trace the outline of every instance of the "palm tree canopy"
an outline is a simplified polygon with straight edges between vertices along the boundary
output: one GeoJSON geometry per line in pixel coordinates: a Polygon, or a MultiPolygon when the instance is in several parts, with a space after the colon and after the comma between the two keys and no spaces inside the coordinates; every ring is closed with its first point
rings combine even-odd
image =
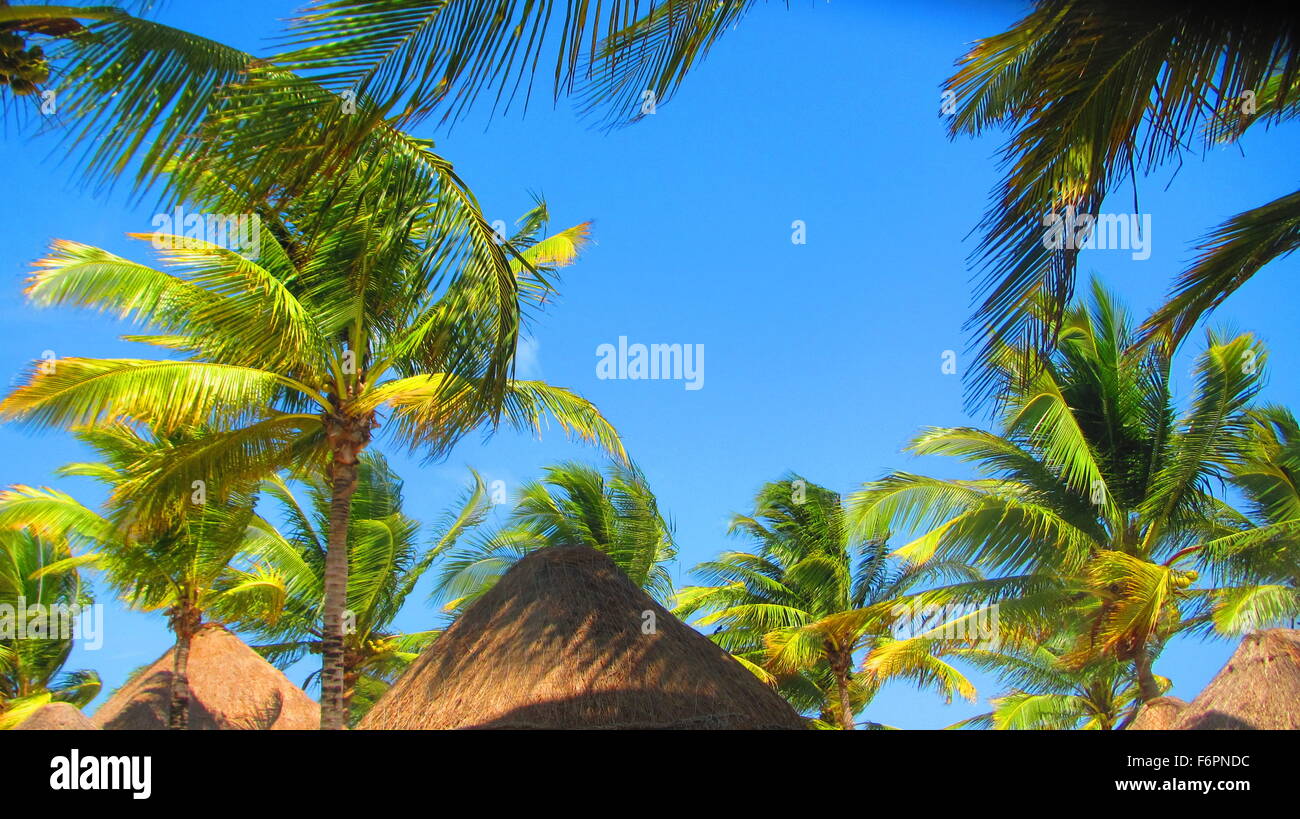
{"type": "Polygon", "coordinates": [[[672,581],[667,565],[677,555],[671,524],[661,515],[656,498],[640,470],[626,463],[610,463],[604,470],[572,461],[545,468],[543,478],[523,485],[504,525],[475,539],[469,546],[448,554],[440,570],[434,596],[447,609],[458,613],[493,587],[503,574],[521,558],[540,548],[556,546],[587,546],[608,555],[631,580],[661,602],[672,597],[672,581]]]}
{"type": "Polygon", "coordinates": [[[799,711],[819,713],[823,722],[831,724],[841,706],[830,659],[851,663],[855,654],[865,654],[868,668],[847,677],[849,712],[856,715],[871,701],[883,680],[902,677],[945,693],[973,697],[974,687],[928,643],[919,652],[909,639],[895,639],[893,626],[906,593],[929,582],[979,577],[971,569],[955,564],[902,565],[890,559],[884,539],[864,540],[852,538],[839,494],[793,475],[764,486],[757,495],[753,514],[733,516],[730,531],[754,542],[755,552],[726,552],[692,570],[710,585],[682,588],[675,613],[684,618],[702,614],[697,624],[715,628],[712,638],[762,678],[774,683],[799,711]],[[872,652],[886,650],[888,655],[871,666],[872,652]]]}
{"type": "MultiPolygon", "coordinates": [[[[1006,688],[990,700],[993,710],[958,722],[949,728],[991,728],[997,730],[1113,730],[1125,727],[1143,703],[1131,664],[1103,656],[1078,665],[1069,659],[1078,642],[1077,623],[1060,623],[1047,631],[1002,628],[996,647],[958,647],[950,653],[983,672],[994,675],[1006,688]]],[[[1170,687],[1170,680],[1157,678],[1162,693],[1170,687]]]]}
{"type": "MultiPolygon", "coordinates": [[[[85,506],[67,494],[51,488],[17,486],[0,493],[0,526],[21,526],[55,537],[86,544],[96,550],[76,558],[80,563],[104,570],[110,587],[121,593],[130,606],[149,611],[189,607],[223,622],[237,617],[248,607],[274,614],[282,605],[284,590],[278,579],[265,573],[260,567],[238,558],[246,551],[249,525],[254,518],[254,499],[248,493],[235,493],[219,503],[198,489],[187,492],[181,515],[162,526],[139,517],[130,499],[111,503],[103,514],[85,506]]],[[[60,475],[90,477],[114,489],[137,479],[139,470],[167,457],[172,450],[204,441],[206,433],[200,430],[179,430],[165,437],[119,424],[77,431],[77,435],[101,460],[69,464],[57,470],[60,475]]]]}
{"type": "Polygon", "coordinates": [[[102,684],[95,671],[82,670],[66,672],[62,669],[73,649],[73,639],[62,630],[73,626],[61,611],[71,616],[94,601],[78,570],[89,561],[74,556],[66,539],[39,535],[28,529],[17,529],[5,524],[0,527],[0,713],[0,730],[13,727],[50,702],[66,702],[82,708],[96,697],[102,684]],[[38,627],[45,636],[35,636],[38,627]]]}
{"type": "Polygon", "coordinates": [[[1214,597],[1209,588],[1191,588],[1201,572],[1212,571],[1217,557],[1205,545],[1230,532],[1239,515],[1211,489],[1228,476],[1246,448],[1251,406],[1263,378],[1265,351],[1250,335],[1222,338],[1212,335],[1196,364],[1192,396],[1181,415],[1172,392],[1169,347],[1144,350],[1132,347],[1133,323],[1109,294],[1096,285],[1090,303],[1076,303],[1066,314],[1050,358],[1040,367],[1010,348],[999,357],[1008,397],[997,432],[971,428],[928,429],[908,446],[916,454],[953,456],[973,465],[982,476],[971,480],[939,479],[897,471],[851,497],[853,523],[860,532],[915,531],[921,534],[897,551],[904,559],[973,561],[997,574],[989,580],[932,591],[933,599],[1000,601],[1002,618],[1041,630],[1071,611],[1091,624],[1073,660],[1081,662],[1102,653],[1128,660],[1183,629],[1205,624],[1214,597]],[[1020,365],[1034,368],[1032,374],[1015,371],[1020,365]]]}
{"type": "Polygon", "coordinates": [[[220,495],[292,465],[314,468],[344,430],[363,448],[371,426],[381,425],[390,438],[432,456],[444,454],[470,429],[498,421],[538,432],[546,418],[624,458],[618,435],[587,400],[550,384],[509,379],[521,312],[541,307],[552,290],[548,271],[571,261],[587,240],[585,224],[539,241],[547,213],[543,204],[526,214],[513,243],[525,249],[504,282],[487,268],[456,267],[457,248],[447,246],[437,227],[447,207],[426,188],[405,188],[400,169],[409,159],[395,153],[351,168],[346,194],[325,212],[313,197],[333,195],[332,187],[307,193],[285,212],[258,219],[254,255],[190,236],[140,235],[156,244],[164,266],[160,270],[84,245],[59,240],[28,282],[27,297],[36,305],[80,305],[132,320],[148,332],[125,337],[165,349],[174,357],[156,360],[64,358],[54,367],[34,367],[27,382],[0,405],[0,415],[44,428],[141,421],[164,433],[179,427],[206,427],[213,435],[172,449],[117,492],[137,495],[142,514],[162,514],[162,506],[187,496],[194,476],[222,476],[208,483],[220,495]]]}

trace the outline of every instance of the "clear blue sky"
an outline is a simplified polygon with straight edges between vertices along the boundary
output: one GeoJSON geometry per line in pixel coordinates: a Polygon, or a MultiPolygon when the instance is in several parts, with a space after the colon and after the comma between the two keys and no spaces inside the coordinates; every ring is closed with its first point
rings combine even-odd
{"type": "MultiPolygon", "coordinates": [[[[546,195],[558,228],[592,218],[596,246],[563,277],[560,302],[537,322],[523,372],[583,392],[615,423],[675,523],[681,550],[675,580],[686,585],[689,567],[739,543],[724,535],[729,515],[747,509],[758,486],[791,470],[844,493],[895,468],[959,476],[952,464],[899,454],[910,435],[923,425],[985,424],[963,413],[961,379],[940,372],[942,351],[956,350],[965,368],[963,322],[970,312],[969,235],[997,178],[998,137],[948,142],[939,115],[940,85],[971,40],[1003,30],[1023,13],[1020,3],[875,3],[841,0],[761,7],[691,75],[679,97],[636,126],[608,134],[591,129],[567,104],[538,100],[525,118],[472,119],[449,134],[421,127],[479,196],[489,218],[511,221],[528,207],[532,190],[546,195]],[[687,392],[681,382],[598,380],[595,348],[621,336],[632,342],[705,345],[705,388],[687,392]],[[807,244],[791,244],[792,221],[807,223],[807,244]]],[[[27,267],[53,238],[69,238],[147,260],[125,232],[148,230],[154,208],[80,192],[50,139],[20,140],[11,128],[0,146],[6,193],[0,200],[0,371],[8,377],[46,349],[77,356],[149,355],[116,338],[124,329],[91,314],[32,310],[19,296],[27,267]]],[[[1202,233],[1229,215],[1295,189],[1295,127],[1250,135],[1237,147],[1189,158],[1165,193],[1173,166],[1140,183],[1140,211],[1153,214],[1153,253],[1147,262],[1100,250],[1083,254],[1082,271],[1099,273],[1140,314],[1154,306],[1202,233]]],[[[429,466],[390,451],[406,482],[408,513],[432,521],[457,495],[470,465],[513,488],[556,460],[597,457],[553,431],[541,443],[505,432],[485,444],[472,436],[445,462],[429,466]]],[[[1273,353],[1266,400],[1300,406],[1294,373],[1300,359],[1294,259],[1274,264],[1230,299],[1213,320],[1260,334],[1273,353]]],[[[211,4],[174,0],[158,16],[172,24],[263,54],[294,4],[283,0],[211,4]]],[[[171,642],[162,617],[125,611],[102,592],[108,611],[106,645],[96,653],[77,649],[68,666],[96,668],[110,691],[134,668],[158,657],[171,642]]],[[[49,484],[53,468],[86,455],[65,436],[0,428],[0,483],[49,484]]],[[[979,711],[997,688],[979,676],[981,704],[950,705],[900,684],[888,686],[864,716],[904,728],[942,727],[979,711]]],[[[1193,697],[1229,655],[1230,644],[1190,642],[1173,646],[1155,667],[1175,680],[1174,695],[1193,697]]],[[[402,628],[425,629],[437,618],[419,590],[398,622],[402,628]]],[[[54,484],[91,502],[101,496],[82,480],[60,480],[54,484]]],[[[1132,209],[1127,189],[1112,208],[1132,209]]]]}

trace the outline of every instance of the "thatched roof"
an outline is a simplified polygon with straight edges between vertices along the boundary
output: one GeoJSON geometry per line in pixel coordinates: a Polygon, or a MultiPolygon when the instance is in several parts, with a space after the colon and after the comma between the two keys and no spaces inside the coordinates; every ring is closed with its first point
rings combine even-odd
{"type": "MultiPolygon", "coordinates": [[[[217,625],[207,625],[193,638],[187,671],[191,689],[189,729],[234,729],[309,730],[319,728],[319,710],[317,704],[283,674],[227,629],[217,625]]],[[[93,716],[94,723],[106,729],[146,730],[167,728],[174,651],[170,648],[162,657],[118,690],[93,716]]]]}
{"type": "Polygon", "coordinates": [[[1144,705],[1132,723],[1128,726],[1127,730],[1167,730],[1172,728],[1182,712],[1188,707],[1188,703],[1176,697],[1159,697],[1148,702],[1144,705]]]}
{"type": "Polygon", "coordinates": [[[758,728],[793,729],[804,727],[800,718],[782,698],[712,642],[673,616],[628,579],[607,556],[587,547],[547,547],[534,552],[515,565],[426,650],[360,722],[361,729],[533,728],[550,729],[758,728]],[[654,612],[654,633],[643,633],[644,612],[654,612]]]}
{"type": "Polygon", "coordinates": [[[1181,729],[1270,729],[1275,730],[1300,729],[1300,631],[1280,628],[1260,631],[1247,635],[1229,661],[1182,713],[1175,727],[1181,729]]]}
{"type": "Polygon", "coordinates": [[[76,707],[68,703],[60,702],[52,702],[43,706],[14,728],[14,730],[98,730],[97,726],[76,707]]]}

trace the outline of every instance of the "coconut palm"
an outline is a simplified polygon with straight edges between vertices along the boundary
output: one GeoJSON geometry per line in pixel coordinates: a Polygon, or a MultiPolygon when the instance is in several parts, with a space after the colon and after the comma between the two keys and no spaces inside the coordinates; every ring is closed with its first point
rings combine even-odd
{"type": "MultiPolygon", "coordinates": [[[[246,549],[247,530],[254,517],[252,496],[238,491],[222,501],[209,502],[201,484],[190,493],[188,508],[164,526],[152,525],[137,516],[130,500],[115,495],[102,515],[67,494],[47,487],[14,486],[0,494],[0,525],[24,525],[34,530],[89,543],[96,551],[82,557],[105,571],[110,585],[134,609],[165,612],[175,641],[168,719],[169,728],[182,731],[188,727],[190,688],[188,678],[188,659],[193,638],[207,621],[230,622],[250,607],[273,619],[278,613],[285,591],[280,578],[238,558],[246,549]]],[[[141,466],[169,456],[170,452],[204,442],[205,434],[193,430],[150,436],[122,424],[78,431],[77,436],[100,456],[98,461],[70,464],[58,470],[60,475],[90,477],[115,490],[136,478],[141,466]]]]}
{"type": "MultiPolygon", "coordinates": [[[[1204,146],[1239,137],[1248,127],[1276,125],[1300,113],[1300,30],[1296,18],[1266,4],[1131,3],[1072,0],[1038,0],[1030,13],[1005,32],[977,41],[946,85],[958,104],[950,125],[951,135],[976,135],[997,127],[1011,132],[1002,154],[1006,173],[981,224],[984,234],[973,258],[984,266],[984,300],[969,324],[984,335],[983,359],[988,362],[974,388],[985,393],[1001,383],[993,358],[1005,344],[1043,349],[1053,342],[1074,283],[1078,249],[1049,249],[1041,230],[1045,216],[1068,208],[1095,216],[1107,196],[1168,161],[1181,159],[1198,141],[1204,146]]],[[[1144,331],[1182,339],[1202,316],[1269,262],[1293,251],[1300,242],[1300,191],[1234,216],[1208,235],[1194,264],[1179,276],[1167,305],[1150,317],[1144,331]]]]}
{"type": "MultiPolygon", "coordinates": [[[[1131,665],[1105,656],[1080,666],[1067,660],[1078,636],[1060,628],[1038,633],[1018,632],[1009,628],[1001,631],[996,648],[957,648],[952,653],[963,661],[997,677],[1008,689],[990,700],[992,711],[958,722],[953,728],[979,727],[1000,730],[1111,730],[1125,727],[1136,715],[1141,698],[1131,665]]],[[[1156,678],[1163,692],[1171,685],[1167,679],[1156,678]]]]}
{"type": "Polygon", "coordinates": [[[1084,625],[1068,662],[1078,665],[1103,657],[1134,664],[1143,702],[1161,694],[1151,665],[1166,641],[1177,633],[1206,624],[1213,589],[1193,586],[1200,572],[1216,568],[1213,553],[1197,547],[1227,534],[1237,514],[1211,491],[1214,480],[1226,477],[1246,446],[1250,404],[1261,383],[1266,353],[1249,335],[1226,339],[1211,336],[1195,367],[1193,393],[1184,412],[1172,395],[1169,348],[1134,350],[1132,322],[1108,293],[1095,283],[1091,301],[1071,306],[1049,362],[1038,368],[1016,349],[1001,355],[1008,398],[997,431],[969,428],[930,428],[918,435],[907,448],[918,455],[946,455],[973,464],[983,477],[956,481],[897,471],[851,496],[853,521],[863,534],[887,530],[920,533],[896,553],[906,561],[952,560],[973,562],[995,577],[926,593],[927,603],[954,600],[997,602],[1004,623],[1042,629],[1078,618],[1084,625]],[[1035,367],[1031,375],[1016,368],[1035,367]]]}
{"type": "Polygon", "coordinates": [[[72,617],[94,602],[78,571],[87,561],[72,554],[67,540],[39,535],[30,530],[0,526],[0,729],[11,728],[50,702],[67,702],[80,708],[90,703],[100,691],[100,679],[93,670],[62,671],[73,647],[72,617]]]}
{"type": "Polygon", "coordinates": [[[711,638],[761,677],[774,683],[799,711],[817,713],[817,725],[852,730],[856,715],[871,701],[882,683],[891,678],[909,679],[940,691],[949,701],[955,693],[973,700],[974,688],[958,670],[940,658],[941,650],[914,651],[909,635],[896,635],[895,624],[906,610],[905,594],[929,582],[978,577],[971,570],[956,563],[902,566],[891,560],[883,540],[860,542],[850,537],[840,496],[795,476],[765,485],[756,496],[754,513],[733,517],[730,533],[745,535],[757,545],[756,553],[728,552],[692,570],[711,584],[681,589],[676,612],[685,619],[703,613],[698,625],[717,628],[711,638]],[[888,647],[889,660],[872,665],[873,653],[888,647]]]}
{"type": "MultiPolygon", "coordinates": [[[[549,272],[572,261],[587,238],[586,224],[540,240],[546,208],[531,210],[510,246],[524,249],[503,279],[464,242],[450,242],[441,224],[450,217],[435,185],[411,185],[414,159],[409,153],[379,151],[317,187],[299,192],[281,212],[261,214],[252,253],[189,236],[144,235],[156,245],[165,269],[156,269],[86,245],[59,240],[28,282],[27,295],[32,304],[86,306],[136,321],[151,332],[126,338],[164,348],[182,357],[152,360],[67,358],[41,364],[0,406],[0,417],[43,428],[143,421],[165,435],[178,428],[203,426],[210,434],[154,458],[131,480],[115,488],[145,519],[165,518],[183,504],[197,475],[221,499],[285,468],[325,472],[332,485],[324,607],[322,727],[342,728],[343,622],[348,571],[346,535],[360,456],[380,427],[398,442],[432,457],[447,453],[469,430],[506,424],[538,432],[548,416],[569,432],[624,458],[618,436],[593,405],[566,389],[510,378],[522,310],[543,306],[552,289],[549,272]]],[[[222,212],[219,198],[198,204],[207,212],[222,212]]]]}
{"type": "MultiPolygon", "coordinates": [[[[349,560],[347,610],[349,614],[344,647],[344,703],[353,726],[438,632],[397,633],[391,626],[404,603],[435,559],[454,545],[462,534],[478,524],[490,508],[483,483],[477,476],[461,502],[444,516],[425,550],[420,548],[420,524],[403,513],[402,483],[381,455],[370,451],[359,459],[357,492],[352,496],[348,536],[349,560]]],[[[254,647],[282,669],[311,653],[321,653],[323,643],[321,630],[330,488],[322,475],[308,481],[306,503],[298,501],[289,482],[277,475],[263,483],[263,492],[277,501],[286,524],[283,532],[261,517],[255,520],[247,544],[249,556],[282,582],[286,592],[282,614],[268,618],[255,611],[241,624],[259,639],[272,641],[254,647]]]]}
{"type": "Polygon", "coordinates": [[[585,464],[570,462],[547,467],[541,480],[524,484],[504,525],[475,539],[469,546],[449,553],[442,562],[433,596],[453,612],[459,612],[492,588],[506,571],[525,555],[547,546],[585,546],[607,554],[628,577],[661,603],[672,597],[672,581],[666,565],[677,555],[671,526],[661,515],[654,495],[641,471],[626,463],[612,463],[603,471],[585,464]]]}

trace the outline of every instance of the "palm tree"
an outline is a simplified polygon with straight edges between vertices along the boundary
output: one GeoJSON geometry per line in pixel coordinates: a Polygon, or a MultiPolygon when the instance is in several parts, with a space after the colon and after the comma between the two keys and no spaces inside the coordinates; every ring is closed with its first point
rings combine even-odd
{"type": "Polygon", "coordinates": [[[81,709],[98,695],[101,685],[98,674],[88,670],[62,672],[73,646],[68,617],[94,602],[78,571],[87,561],[73,556],[66,540],[39,535],[30,530],[0,526],[0,729],[14,727],[48,702],[67,702],[81,709]]]}
{"type": "Polygon", "coordinates": [[[1016,627],[1045,628],[1078,618],[1080,639],[1066,661],[1079,665],[1104,656],[1134,664],[1143,702],[1161,694],[1151,663],[1172,635],[1205,624],[1214,596],[1211,588],[1191,588],[1201,572],[1216,568],[1213,553],[1197,546],[1224,536],[1236,513],[1210,491],[1214,481],[1227,475],[1245,447],[1250,405],[1261,383],[1265,352],[1248,334],[1224,340],[1212,335],[1194,370],[1195,388],[1182,418],[1172,395],[1169,347],[1134,350],[1132,323],[1108,293],[1095,283],[1091,304],[1076,303],[1067,314],[1050,360],[1036,367],[1017,349],[1001,355],[1007,399],[997,432],[973,428],[930,428],[918,435],[907,448],[917,455],[948,455],[974,465],[984,477],[956,481],[897,471],[851,496],[853,523],[864,535],[885,530],[921,533],[896,553],[908,561],[968,560],[995,577],[928,593],[928,601],[961,600],[998,604],[1002,621],[1016,627]]]}
{"type": "MultiPolygon", "coordinates": [[[[984,393],[1001,383],[993,358],[1004,345],[1047,347],[1053,340],[1074,285],[1078,249],[1050,249],[1042,240],[1043,217],[1068,208],[1095,216],[1107,196],[1143,173],[1182,156],[1196,142],[1209,145],[1240,136],[1249,126],[1278,124],[1300,113],[1300,22],[1266,4],[1132,3],[1073,0],[1037,0],[1033,11],[1005,32],[977,41],[946,85],[959,101],[949,133],[977,135],[996,127],[1011,132],[1001,155],[1006,173],[981,224],[984,235],[973,257],[984,266],[984,300],[969,325],[984,334],[984,368],[974,387],[984,393]]],[[[1300,194],[1296,192],[1232,217],[1203,240],[1199,258],[1176,281],[1169,302],[1146,322],[1143,332],[1182,339],[1202,316],[1267,263],[1300,247],[1300,194]]]]}
{"type": "MultiPolygon", "coordinates": [[[[1104,657],[1078,667],[1066,660],[1077,636],[1058,631],[1046,634],[1022,635],[1016,640],[1005,634],[996,649],[957,648],[953,654],[982,670],[995,674],[1010,690],[990,700],[992,711],[958,722],[953,728],[980,727],[1002,730],[1113,730],[1124,727],[1136,715],[1141,698],[1129,664],[1104,657]]],[[[1162,691],[1169,687],[1168,679],[1157,678],[1162,691]]]]}
{"type": "Polygon", "coordinates": [[[538,549],[550,546],[586,546],[607,554],[631,580],[662,603],[672,597],[672,581],[666,565],[677,554],[671,526],[661,515],[656,499],[641,471],[626,463],[612,463],[603,471],[581,463],[568,462],[545,468],[543,479],[524,484],[505,524],[475,540],[470,546],[450,553],[442,563],[434,595],[448,610],[459,612],[494,586],[503,574],[521,558],[538,549]]]}
{"type": "MultiPolygon", "coordinates": [[[[344,704],[353,726],[391,683],[437,635],[437,631],[398,634],[391,625],[411,592],[436,558],[454,546],[461,535],[478,524],[490,508],[483,483],[477,476],[460,504],[443,518],[426,550],[419,549],[420,524],[403,513],[402,483],[381,455],[371,452],[359,459],[357,492],[352,497],[348,536],[349,562],[347,609],[349,614],[344,649],[344,704]]],[[[261,517],[255,520],[247,544],[249,555],[282,583],[286,591],[282,615],[268,618],[255,611],[240,624],[260,639],[273,641],[254,647],[282,669],[310,653],[321,653],[323,644],[321,629],[330,487],[322,475],[309,481],[307,504],[300,503],[283,477],[276,476],[263,483],[263,492],[276,499],[287,524],[283,533],[261,517]]]]}
{"type": "MultiPolygon", "coordinates": [[[[438,198],[437,186],[411,183],[432,155],[379,151],[317,187],[299,192],[281,212],[261,214],[258,256],[191,237],[150,235],[167,269],[159,270],[85,245],[59,240],[28,282],[27,297],[35,305],[82,305],[132,319],[152,332],[128,337],[184,356],[158,360],[65,358],[33,369],[28,379],[0,405],[0,417],[47,429],[121,421],[147,423],[161,433],[200,425],[212,432],[154,459],[133,479],[116,488],[148,520],[184,506],[197,475],[221,498],[283,469],[324,470],[331,484],[323,636],[322,727],[343,728],[343,624],[348,572],[346,535],[360,456],[381,426],[398,442],[433,457],[447,453],[469,430],[506,423],[537,432],[548,416],[570,432],[624,458],[618,436],[593,405],[569,391],[540,382],[510,378],[522,309],[542,306],[552,290],[549,272],[572,261],[586,240],[586,224],[538,241],[546,207],[533,209],[509,245],[523,249],[504,279],[470,242],[450,242],[442,226],[456,206],[438,198]]],[[[210,212],[223,212],[220,197],[200,203],[210,212]]]]}
{"type": "Polygon", "coordinates": [[[855,542],[850,536],[838,494],[794,476],[764,485],[756,497],[754,513],[734,516],[730,529],[755,541],[756,553],[728,552],[692,570],[712,585],[687,587],[679,592],[676,613],[685,619],[705,612],[697,624],[717,627],[711,638],[765,680],[773,682],[798,710],[818,713],[818,725],[852,730],[856,715],[869,703],[884,681],[898,676],[941,691],[949,700],[956,693],[973,700],[974,689],[961,673],[940,658],[939,650],[910,651],[910,639],[899,639],[895,627],[907,592],[930,581],[974,577],[968,568],[951,563],[901,567],[890,560],[883,540],[855,542]],[[872,665],[873,653],[888,647],[890,661],[872,665]],[[858,657],[865,657],[862,669],[853,670],[858,657]]]}
{"type": "MultiPolygon", "coordinates": [[[[85,541],[98,550],[82,558],[105,570],[109,583],[130,606],[145,611],[164,611],[175,639],[168,722],[170,730],[187,729],[191,694],[187,672],[191,641],[207,619],[230,623],[250,607],[274,619],[286,592],[278,577],[238,559],[246,548],[246,532],[254,516],[252,495],[236,492],[220,503],[200,495],[175,519],[162,526],[152,525],[137,515],[130,500],[115,496],[104,516],[55,489],[14,486],[0,494],[0,525],[24,525],[34,530],[85,541]]],[[[123,424],[78,431],[78,438],[98,453],[100,461],[70,464],[58,470],[60,475],[91,477],[114,491],[137,478],[141,465],[167,458],[174,451],[205,442],[205,434],[193,430],[149,437],[123,424]]]]}

